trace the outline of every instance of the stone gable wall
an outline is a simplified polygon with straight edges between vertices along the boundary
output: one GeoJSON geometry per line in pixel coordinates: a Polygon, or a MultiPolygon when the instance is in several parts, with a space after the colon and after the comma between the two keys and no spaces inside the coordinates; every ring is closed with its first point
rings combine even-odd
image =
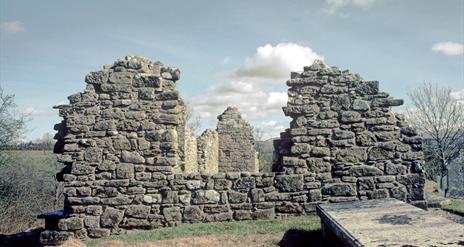
{"type": "Polygon", "coordinates": [[[207,130],[197,140],[198,150],[193,150],[194,140],[185,125],[185,107],[174,85],[181,75],[178,69],[166,67],[139,57],[127,57],[86,76],[87,87],[84,92],[69,96],[70,104],[58,107],[63,121],[55,127],[58,131],[55,152],[60,154],[60,160],[66,167],[57,175],[64,183],[65,208],[62,216],[51,215],[46,221],[46,229],[41,235],[42,244],[57,244],[71,236],[83,239],[103,237],[112,234],[120,234],[132,229],[149,229],[176,225],[183,222],[188,223],[272,218],[287,215],[300,215],[313,212],[317,203],[392,197],[412,202],[422,202],[424,177],[417,169],[421,160],[420,139],[414,131],[403,126],[403,120],[391,112],[389,106],[401,103],[378,92],[377,82],[364,82],[357,76],[316,63],[301,73],[294,73],[289,83],[289,101],[284,113],[293,118],[290,127],[276,143],[278,154],[273,173],[228,172],[215,174],[221,166],[221,135],[230,134],[232,140],[237,134],[229,129],[235,125],[247,130],[241,138],[249,143],[235,162],[242,162],[247,170],[255,161],[255,156],[250,154],[253,142],[251,128],[237,113],[236,109],[230,108],[220,117],[217,131],[207,130]],[[187,169],[201,173],[181,174],[187,169]],[[189,161],[197,159],[198,167],[189,161]]]}
{"type": "Polygon", "coordinates": [[[365,81],[359,75],[333,67],[329,67],[321,61],[317,61],[311,66],[305,67],[303,72],[291,74],[291,79],[287,81],[289,98],[287,106],[283,108],[285,115],[292,118],[290,126],[275,143],[278,157],[274,169],[282,172],[299,174],[314,173],[321,184],[322,200],[333,202],[391,197],[411,202],[423,200],[423,192],[424,174],[422,170],[423,159],[421,139],[415,131],[405,125],[404,117],[391,111],[391,107],[402,105],[404,100],[394,99],[386,93],[379,91],[379,83],[375,81],[365,81]]]}
{"type": "Polygon", "coordinates": [[[217,130],[219,139],[219,172],[258,172],[258,165],[256,162],[256,153],[254,145],[253,129],[247,121],[243,119],[237,108],[233,107],[228,107],[218,118],[217,130]]]}

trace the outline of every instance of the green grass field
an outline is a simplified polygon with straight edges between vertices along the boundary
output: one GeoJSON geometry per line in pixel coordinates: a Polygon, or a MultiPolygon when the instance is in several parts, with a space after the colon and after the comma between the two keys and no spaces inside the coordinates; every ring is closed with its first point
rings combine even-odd
{"type": "Polygon", "coordinates": [[[86,241],[85,244],[89,246],[98,246],[105,242],[113,240],[118,240],[127,244],[142,243],[179,238],[204,236],[209,235],[227,235],[239,238],[251,235],[273,235],[281,237],[288,229],[297,229],[312,232],[320,230],[320,221],[318,216],[313,215],[298,217],[289,217],[278,219],[252,221],[230,222],[209,223],[201,224],[185,224],[175,227],[163,228],[146,231],[141,231],[120,235],[113,235],[108,237],[86,241]]]}
{"type": "Polygon", "coordinates": [[[442,209],[452,213],[457,214],[461,216],[464,216],[464,200],[458,199],[451,199],[449,204],[446,204],[442,206],[442,209]]]}

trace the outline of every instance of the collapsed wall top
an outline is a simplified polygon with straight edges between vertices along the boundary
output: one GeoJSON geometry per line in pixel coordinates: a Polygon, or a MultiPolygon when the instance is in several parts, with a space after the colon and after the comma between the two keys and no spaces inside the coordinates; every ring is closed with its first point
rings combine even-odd
{"type": "Polygon", "coordinates": [[[254,146],[253,128],[246,120],[242,118],[241,114],[236,107],[228,107],[218,118],[217,130],[219,138],[219,172],[258,172],[259,168],[256,159],[256,152],[254,146]]]}
{"type": "Polygon", "coordinates": [[[111,65],[103,65],[103,70],[87,74],[85,78],[87,85],[84,93],[77,93],[68,97],[70,104],[57,106],[63,121],[55,127],[57,130],[55,152],[61,154],[60,159],[66,166],[60,174],[60,178],[66,182],[65,187],[71,187],[85,185],[101,184],[112,179],[127,179],[127,183],[135,176],[134,167],[145,163],[151,172],[170,173],[179,172],[183,161],[183,149],[185,118],[185,106],[176,89],[176,82],[180,76],[180,71],[175,68],[166,67],[160,62],[152,62],[145,58],[134,56],[128,56],[123,59],[118,60],[111,65]]]}
{"type": "Polygon", "coordinates": [[[402,105],[404,100],[391,98],[387,93],[379,92],[379,81],[367,81],[348,70],[343,71],[335,67],[329,67],[322,60],[317,60],[310,66],[304,67],[304,72],[293,72],[288,82],[288,103],[283,109],[285,115],[292,118],[290,126],[275,143],[277,158],[273,170],[291,173],[315,173],[322,186],[322,200],[339,201],[392,197],[413,202],[423,202],[423,192],[424,174],[420,165],[423,161],[421,139],[417,132],[406,125],[403,116],[392,111],[390,107],[402,105]]]}

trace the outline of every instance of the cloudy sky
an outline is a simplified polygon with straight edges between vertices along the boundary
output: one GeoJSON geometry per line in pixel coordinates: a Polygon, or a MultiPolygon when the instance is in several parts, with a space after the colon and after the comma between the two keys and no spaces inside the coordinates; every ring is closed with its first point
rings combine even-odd
{"type": "Polygon", "coordinates": [[[352,0],[286,1],[281,0],[187,1],[138,1],[120,0],[46,1],[0,0],[0,85],[7,94],[16,94],[16,101],[20,110],[31,115],[26,139],[35,139],[47,132],[53,133],[53,125],[60,121],[52,105],[67,102],[67,95],[84,90],[84,76],[87,72],[99,70],[101,66],[129,54],[140,55],[181,69],[182,75],[178,87],[183,97],[193,108],[202,121],[202,128],[214,127],[217,116],[229,105],[236,105],[253,125],[266,131],[267,137],[275,135],[289,124],[289,119],[284,117],[281,108],[286,102],[286,81],[290,71],[299,71],[317,58],[322,58],[329,65],[351,70],[370,80],[379,80],[381,89],[398,98],[404,98],[408,104],[407,93],[427,80],[454,90],[453,97],[464,97],[464,0],[352,0]]]}

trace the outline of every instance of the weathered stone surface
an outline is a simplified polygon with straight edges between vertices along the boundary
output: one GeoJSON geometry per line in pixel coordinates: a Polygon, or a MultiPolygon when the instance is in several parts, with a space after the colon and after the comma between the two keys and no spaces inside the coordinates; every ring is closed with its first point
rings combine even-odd
{"type": "Polygon", "coordinates": [[[41,244],[46,245],[56,245],[61,244],[73,236],[72,232],[59,231],[49,230],[45,230],[40,233],[40,238],[39,240],[41,244]]]}
{"type": "Polygon", "coordinates": [[[198,190],[200,191],[195,191],[192,196],[192,202],[195,204],[202,204],[215,203],[219,202],[220,198],[220,194],[217,191],[213,190],[209,190],[203,191],[205,190],[198,190]]]}
{"type": "Polygon", "coordinates": [[[354,133],[350,131],[338,130],[334,130],[333,135],[334,139],[339,140],[347,139],[351,139],[355,137],[355,135],[354,133]]]}
{"type": "Polygon", "coordinates": [[[243,193],[231,191],[228,194],[229,202],[232,203],[242,203],[246,202],[247,196],[247,194],[245,193],[243,193]]]}
{"type": "Polygon", "coordinates": [[[390,159],[394,157],[394,152],[393,152],[381,147],[375,147],[371,148],[368,155],[368,159],[376,161],[377,160],[381,160],[390,159]]]}
{"type": "Polygon", "coordinates": [[[303,207],[299,204],[298,203],[294,203],[284,202],[285,203],[277,204],[275,208],[276,212],[283,213],[291,213],[295,214],[301,213],[304,211],[303,207]]]}
{"type": "Polygon", "coordinates": [[[361,114],[357,112],[353,111],[346,111],[341,113],[340,122],[345,123],[352,123],[361,121],[361,114]]]}
{"type": "Polygon", "coordinates": [[[279,190],[285,192],[297,191],[301,191],[303,188],[304,183],[303,182],[303,176],[301,175],[282,175],[280,176],[276,176],[276,178],[275,187],[279,190]]]}
{"type": "Polygon", "coordinates": [[[131,217],[145,219],[147,218],[150,211],[150,206],[140,205],[132,205],[128,207],[125,213],[126,215],[131,217]]]}
{"type": "Polygon", "coordinates": [[[144,163],[145,161],[145,160],[139,153],[135,152],[122,151],[122,160],[123,162],[132,163],[144,163]]]}
{"type": "Polygon", "coordinates": [[[292,157],[284,156],[282,162],[284,166],[293,166],[302,167],[306,166],[306,161],[302,159],[300,159],[296,157],[292,157]]]}
{"type": "Polygon", "coordinates": [[[58,229],[66,231],[71,230],[78,230],[83,228],[83,219],[78,217],[71,217],[73,218],[69,218],[61,219],[58,223],[58,229]]]}
{"type": "Polygon", "coordinates": [[[196,206],[186,206],[183,213],[183,220],[191,222],[195,222],[202,221],[204,217],[204,215],[200,208],[196,206]]]}
{"type": "Polygon", "coordinates": [[[169,207],[163,209],[163,214],[166,221],[170,222],[177,221],[181,221],[182,219],[181,209],[178,207],[169,207]]]}
{"type": "Polygon", "coordinates": [[[369,103],[366,101],[358,99],[355,99],[352,106],[353,110],[360,111],[366,111],[370,110],[370,103],[369,103]]]}
{"type": "Polygon", "coordinates": [[[347,148],[345,149],[339,149],[335,154],[335,158],[340,162],[349,162],[351,163],[362,162],[366,160],[366,154],[363,148],[347,148]]]}
{"type": "Polygon", "coordinates": [[[202,133],[200,137],[197,138],[197,148],[198,148],[197,152],[198,158],[197,156],[198,166],[199,172],[203,174],[214,174],[218,173],[219,169],[219,138],[218,134],[215,130],[207,129],[202,133]]]}
{"type": "Polygon", "coordinates": [[[119,225],[123,218],[123,212],[120,210],[112,208],[108,208],[106,209],[105,209],[101,217],[101,226],[106,227],[115,227],[119,225]]]}
{"type": "Polygon", "coordinates": [[[356,190],[353,184],[339,183],[334,183],[332,184],[328,184],[322,187],[322,193],[325,194],[336,196],[352,196],[356,195],[356,190]]]}
{"type": "Polygon", "coordinates": [[[311,150],[311,146],[309,144],[305,143],[295,143],[291,148],[291,152],[295,154],[309,154],[311,150]]]}
{"type": "Polygon", "coordinates": [[[134,177],[134,164],[122,163],[117,165],[116,166],[116,177],[121,179],[132,178],[134,177]]]}
{"type": "Polygon", "coordinates": [[[375,107],[384,107],[399,106],[404,104],[402,103],[404,103],[402,99],[383,98],[382,98],[375,98],[372,102],[372,106],[375,107]]]}
{"type": "Polygon", "coordinates": [[[361,95],[374,95],[379,93],[379,82],[377,81],[365,81],[357,86],[356,89],[357,93],[358,93],[361,95]]]}
{"type": "Polygon", "coordinates": [[[193,132],[190,128],[186,127],[185,130],[184,150],[185,158],[184,167],[183,172],[188,174],[189,173],[194,173],[199,172],[198,160],[197,145],[197,140],[193,132]]]}
{"type": "Polygon", "coordinates": [[[448,194],[450,197],[457,198],[464,198],[464,156],[460,155],[462,156],[451,161],[448,166],[448,194]]]}
{"type": "Polygon", "coordinates": [[[228,107],[218,118],[217,130],[219,141],[219,172],[257,172],[259,167],[256,161],[256,152],[254,146],[254,141],[252,128],[248,122],[242,118],[240,113],[236,107],[228,107]]]}
{"type": "Polygon", "coordinates": [[[66,166],[59,176],[64,180],[66,201],[65,218],[58,223],[62,230],[43,234],[50,239],[71,236],[84,239],[122,233],[132,229],[146,229],[176,225],[182,222],[207,222],[237,220],[264,219],[287,215],[299,215],[312,212],[317,203],[336,202],[392,197],[413,202],[423,201],[424,172],[418,168],[423,160],[420,137],[417,132],[407,127],[403,117],[391,111],[389,107],[401,103],[378,91],[378,82],[365,81],[357,74],[327,66],[321,61],[317,61],[303,72],[293,73],[288,94],[289,98],[283,112],[292,118],[289,128],[275,142],[275,173],[258,173],[252,128],[241,116],[236,108],[231,107],[218,117],[217,131],[207,130],[197,139],[186,126],[186,108],[175,85],[180,75],[179,69],[166,67],[159,62],[153,63],[144,58],[129,56],[86,76],[87,85],[86,91],[69,96],[70,104],[58,107],[63,121],[58,127],[56,152],[61,153],[60,161],[66,166]]]}
{"type": "Polygon", "coordinates": [[[373,166],[363,165],[357,165],[359,166],[355,166],[351,167],[349,171],[351,176],[359,177],[370,176],[378,176],[383,175],[383,172],[377,168],[373,166]]]}

